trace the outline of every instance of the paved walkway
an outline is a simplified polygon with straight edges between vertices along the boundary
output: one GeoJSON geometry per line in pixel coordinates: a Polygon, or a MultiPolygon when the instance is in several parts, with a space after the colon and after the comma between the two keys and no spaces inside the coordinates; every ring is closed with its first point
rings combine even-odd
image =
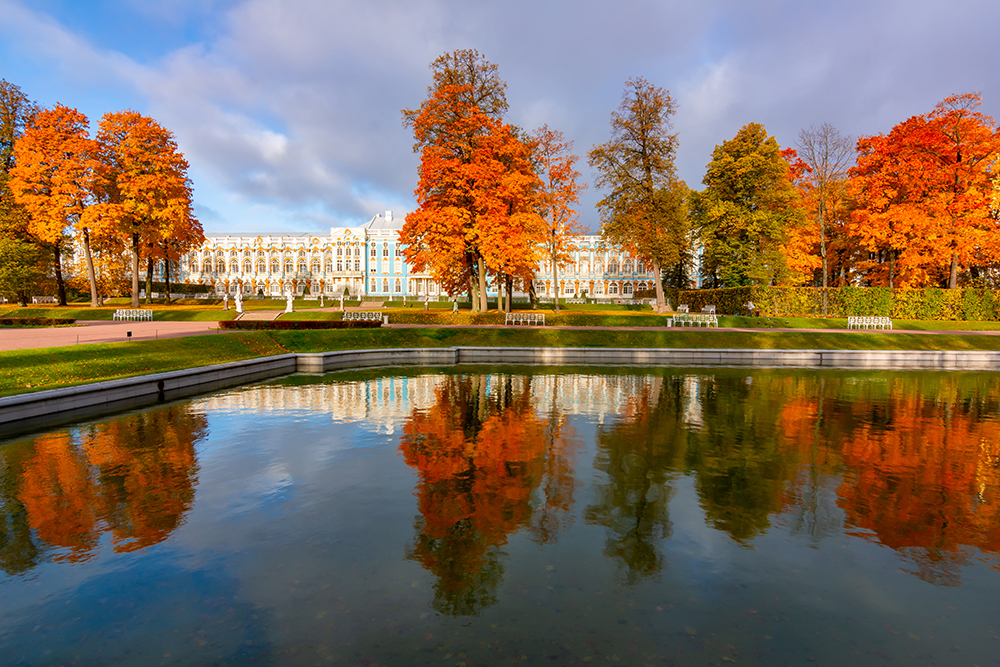
{"type": "Polygon", "coordinates": [[[167,338],[195,335],[203,335],[218,330],[218,323],[214,321],[194,322],[156,322],[78,321],[76,326],[37,328],[0,328],[0,350],[10,350],[62,346],[90,343],[120,342],[128,340],[127,332],[132,331],[132,340],[167,338]]]}

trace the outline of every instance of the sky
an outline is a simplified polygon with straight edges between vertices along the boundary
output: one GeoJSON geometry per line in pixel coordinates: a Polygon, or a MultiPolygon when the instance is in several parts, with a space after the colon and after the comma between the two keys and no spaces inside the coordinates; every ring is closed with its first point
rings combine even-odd
{"type": "MultiPolygon", "coordinates": [[[[985,113],[1000,114],[1000,4],[992,0],[699,0],[557,0],[413,0],[409,1],[247,0],[0,0],[0,75],[42,106],[65,104],[87,114],[94,130],[103,113],[131,109],[149,116],[173,132],[190,165],[196,213],[206,232],[326,232],[333,226],[358,225],[389,209],[396,217],[413,210],[418,161],[411,132],[401,123],[401,109],[420,106],[431,80],[429,65],[440,54],[472,47],[497,66],[507,85],[508,121],[529,130],[546,124],[574,142],[583,182],[594,181],[585,153],[610,138],[610,116],[620,103],[625,81],[637,76],[669,91],[678,108],[672,123],[678,136],[677,169],[689,186],[698,190],[715,146],[731,138],[748,122],[762,123],[783,147],[794,146],[802,129],[828,122],[849,137],[882,133],[955,93],[982,92],[985,113]]],[[[589,186],[579,202],[582,223],[597,232],[601,191],[589,186]]]]}

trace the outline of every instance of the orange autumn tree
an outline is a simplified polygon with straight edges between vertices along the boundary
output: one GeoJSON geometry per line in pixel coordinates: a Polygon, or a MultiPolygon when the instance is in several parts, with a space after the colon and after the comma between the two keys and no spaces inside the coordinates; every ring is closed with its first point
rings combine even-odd
{"type": "Polygon", "coordinates": [[[503,278],[523,274],[536,258],[536,247],[542,232],[540,217],[532,206],[540,183],[532,170],[528,151],[515,129],[501,120],[507,108],[504,82],[497,76],[497,67],[473,50],[460,50],[440,57],[431,64],[434,82],[428,89],[428,96],[418,109],[403,110],[404,124],[413,128],[416,143],[413,150],[420,152],[419,183],[415,191],[419,208],[408,215],[400,235],[404,255],[415,271],[429,271],[451,296],[468,289],[472,296],[472,310],[487,310],[487,274],[503,278]]]}
{"type": "MultiPolygon", "coordinates": [[[[10,186],[16,199],[29,214],[28,231],[52,251],[60,305],[67,305],[62,263],[64,245],[71,230],[78,226],[90,201],[93,176],[93,162],[96,146],[89,136],[89,120],[77,110],[57,104],[53,109],[38,112],[14,147],[15,164],[11,172],[10,186]]],[[[97,293],[90,256],[90,242],[88,230],[84,227],[81,231],[88,264],[93,307],[97,305],[97,293]]]]}
{"type": "Polygon", "coordinates": [[[941,283],[957,288],[960,269],[995,261],[1000,255],[997,221],[992,209],[994,165],[1000,154],[1000,136],[994,119],[977,110],[982,101],[978,92],[945,98],[931,113],[913,117],[895,126],[887,136],[862,137],[858,143],[858,163],[851,171],[851,185],[858,202],[851,229],[863,244],[884,256],[888,264],[886,283],[890,286],[914,286],[941,283]]]}
{"type": "Polygon", "coordinates": [[[139,275],[140,257],[150,257],[150,248],[157,246],[163,239],[177,237],[179,228],[187,230],[194,239],[199,237],[202,230],[191,209],[191,187],[187,175],[188,163],[178,150],[172,134],[153,120],[133,111],[107,113],[102,119],[99,130],[100,160],[97,169],[97,191],[99,202],[88,210],[87,221],[104,232],[118,236],[132,253],[132,307],[139,307],[139,275]]]}
{"type": "MultiPolygon", "coordinates": [[[[814,272],[824,266],[822,258],[817,256],[814,228],[803,219],[801,224],[790,224],[781,251],[788,269],[788,283],[802,283],[809,282],[814,272]]],[[[810,180],[813,169],[799,157],[795,149],[787,148],[781,150],[781,157],[789,164],[788,177],[800,194],[800,202],[807,207],[810,203],[810,196],[817,193],[810,180]]]]}
{"type": "Polygon", "coordinates": [[[555,313],[559,313],[558,268],[571,261],[571,252],[576,249],[573,239],[585,231],[579,220],[579,215],[574,206],[579,203],[579,195],[586,186],[576,182],[581,174],[574,168],[579,156],[571,153],[573,142],[565,140],[561,132],[550,129],[546,124],[534,132],[534,154],[543,185],[540,195],[540,208],[543,212],[548,260],[552,266],[552,281],[556,292],[555,313]]]}

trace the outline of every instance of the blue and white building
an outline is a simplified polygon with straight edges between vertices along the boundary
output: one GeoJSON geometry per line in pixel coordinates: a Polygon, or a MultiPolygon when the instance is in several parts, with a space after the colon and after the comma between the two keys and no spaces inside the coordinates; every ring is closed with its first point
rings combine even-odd
{"type": "MultiPolygon", "coordinates": [[[[278,296],[308,293],[312,295],[340,296],[346,292],[353,298],[380,300],[447,296],[428,274],[413,272],[403,256],[399,235],[404,220],[388,211],[357,227],[333,227],[328,235],[307,234],[207,234],[205,244],[181,258],[176,276],[179,283],[210,285],[218,293],[278,296]]],[[[543,261],[536,275],[536,294],[543,297],[578,297],[584,294],[596,298],[631,298],[636,291],[653,288],[652,273],[643,262],[619,250],[602,247],[598,235],[580,235],[570,261],[559,269],[557,279],[553,279],[551,263],[543,261]]]]}

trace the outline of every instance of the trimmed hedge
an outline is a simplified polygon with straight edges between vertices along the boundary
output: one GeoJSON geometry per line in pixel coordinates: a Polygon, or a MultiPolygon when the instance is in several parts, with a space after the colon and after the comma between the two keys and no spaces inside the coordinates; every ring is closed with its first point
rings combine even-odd
{"type": "MultiPolygon", "coordinates": [[[[828,315],[832,317],[863,316],[887,316],[894,319],[907,320],[1000,321],[1000,291],[981,289],[959,289],[951,290],[936,288],[910,289],[890,289],[886,287],[863,287],[847,286],[828,288],[828,315]]],[[[704,305],[714,304],[720,314],[746,314],[745,304],[751,300],[763,316],[813,317],[822,315],[822,288],[758,286],[704,290],[684,290],[679,293],[679,303],[689,305],[692,312],[700,311],[704,305]]]]}
{"type": "Polygon", "coordinates": [[[232,320],[228,321],[220,321],[219,326],[223,329],[252,330],[296,330],[319,329],[346,329],[377,328],[382,326],[382,321],[348,321],[314,320],[277,320],[273,321],[259,320],[251,320],[245,321],[232,320]]]}
{"type": "Polygon", "coordinates": [[[70,325],[75,323],[77,319],[65,318],[22,317],[16,318],[0,318],[0,326],[23,326],[27,327],[34,326],[42,326],[47,327],[61,325],[70,325]]]}

